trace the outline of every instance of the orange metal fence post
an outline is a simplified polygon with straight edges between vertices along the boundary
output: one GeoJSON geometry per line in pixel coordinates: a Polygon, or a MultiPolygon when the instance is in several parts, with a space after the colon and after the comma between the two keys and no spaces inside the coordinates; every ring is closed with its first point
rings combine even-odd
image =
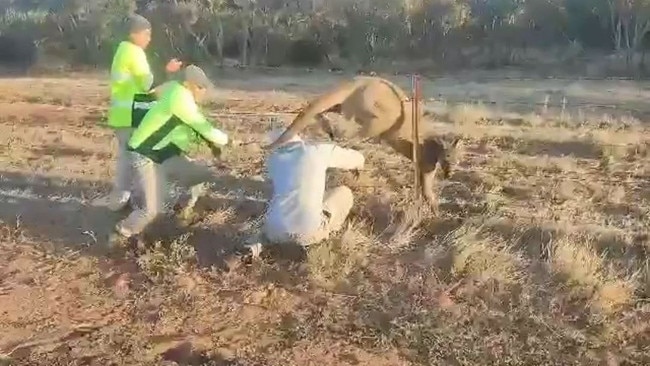
{"type": "Polygon", "coordinates": [[[419,138],[419,125],[420,107],[419,105],[420,95],[419,76],[413,73],[412,78],[412,142],[413,140],[412,152],[414,172],[414,196],[417,201],[421,196],[421,192],[420,185],[422,184],[421,179],[419,159],[419,149],[420,145],[419,138]]]}

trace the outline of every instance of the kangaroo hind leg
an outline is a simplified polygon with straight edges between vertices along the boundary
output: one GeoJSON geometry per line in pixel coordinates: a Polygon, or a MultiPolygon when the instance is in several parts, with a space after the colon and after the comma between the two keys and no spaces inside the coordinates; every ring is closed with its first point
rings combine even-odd
{"type": "Polygon", "coordinates": [[[435,210],[437,210],[437,204],[438,204],[435,193],[435,181],[436,169],[428,171],[423,171],[420,173],[421,179],[421,192],[427,203],[435,210]]]}

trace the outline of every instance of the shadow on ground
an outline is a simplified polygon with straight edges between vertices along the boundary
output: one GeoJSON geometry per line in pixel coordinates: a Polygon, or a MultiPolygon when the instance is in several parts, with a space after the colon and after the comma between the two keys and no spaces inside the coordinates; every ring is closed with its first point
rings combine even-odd
{"type": "MultiPolygon", "coordinates": [[[[85,180],[68,181],[58,178],[39,176],[31,176],[10,172],[0,172],[0,220],[10,227],[20,227],[21,232],[32,241],[56,247],[70,247],[74,248],[106,245],[115,223],[126,216],[128,212],[113,213],[105,208],[92,206],[87,198],[97,196],[98,191],[108,191],[109,187],[105,182],[85,180]]],[[[252,207],[242,196],[263,195],[268,187],[262,182],[228,176],[219,176],[214,179],[215,192],[229,197],[216,202],[205,201],[203,210],[217,210],[229,207],[235,214],[237,224],[244,223],[263,212],[264,200],[253,201],[252,207]],[[237,191],[231,190],[237,186],[237,191]]],[[[162,230],[147,230],[155,233],[151,240],[164,240],[188,230],[176,224],[177,220],[162,219],[162,230]]],[[[236,224],[230,229],[219,230],[218,225],[210,228],[209,223],[201,242],[212,242],[219,241],[219,233],[231,231],[240,228],[236,224]],[[215,234],[214,238],[209,238],[211,234],[215,234]]]]}
{"type": "Polygon", "coordinates": [[[162,360],[170,362],[173,362],[178,365],[195,366],[209,365],[214,366],[238,366],[243,364],[235,360],[227,359],[219,355],[214,355],[194,349],[194,348],[191,342],[183,342],[175,347],[169,349],[162,354],[162,360]]]}
{"type": "Polygon", "coordinates": [[[602,147],[593,141],[589,140],[579,140],[579,139],[564,141],[556,141],[545,139],[534,139],[522,140],[512,136],[502,136],[493,141],[502,151],[512,151],[519,154],[530,156],[545,156],[558,157],[571,156],[581,159],[599,159],[602,155],[602,147]]]}
{"type": "Polygon", "coordinates": [[[101,237],[106,236],[118,216],[106,210],[86,205],[84,197],[99,189],[107,189],[106,185],[101,182],[84,180],[66,181],[59,178],[54,178],[39,176],[26,176],[21,174],[8,172],[0,172],[0,219],[7,225],[19,225],[22,232],[32,240],[46,245],[52,243],[55,247],[64,246],[84,246],[98,244],[101,237]]]}
{"type": "Polygon", "coordinates": [[[485,201],[486,196],[484,188],[486,184],[478,173],[468,170],[456,170],[452,175],[449,180],[440,185],[437,192],[440,212],[453,215],[469,216],[469,215],[482,213],[485,209],[486,204],[485,201]]]}
{"type": "Polygon", "coordinates": [[[559,142],[546,140],[527,140],[525,144],[516,149],[518,153],[531,156],[541,156],[545,155],[557,157],[570,156],[582,159],[598,159],[602,154],[602,148],[596,143],[589,141],[576,140],[559,142]]]}
{"type": "Polygon", "coordinates": [[[219,268],[226,268],[229,257],[236,253],[248,239],[256,235],[256,221],[260,219],[264,212],[267,203],[263,200],[245,199],[230,199],[213,195],[204,198],[199,201],[195,210],[196,216],[201,217],[201,221],[195,224],[189,229],[192,235],[189,240],[196,250],[198,263],[202,267],[215,266],[219,268]]]}
{"type": "Polygon", "coordinates": [[[94,152],[76,147],[58,144],[52,144],[32,148],[30,152],[39,157],[46,155],[57,157],[77,157],[84,161],[91,157],[95,157],[101,160],[107,160],[111,159],[111,154],[103,152],[94,152]]]}

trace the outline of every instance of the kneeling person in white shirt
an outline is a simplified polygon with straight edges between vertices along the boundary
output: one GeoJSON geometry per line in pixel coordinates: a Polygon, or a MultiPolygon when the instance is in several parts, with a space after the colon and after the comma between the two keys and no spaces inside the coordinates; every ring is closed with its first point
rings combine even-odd
{"type": "MultiPolygon", "coordinates": [[[[297,134],[291,140],[273,150],[267,160],[267,168],[273,187],[273,195],[265,218],[263,230],[267,240],[273,243],[281,243],[290,242],[305,246],[319,242],[327,238],[342,227],[353,205],[353,193],[347,186],[339,186],[325,193],[327,168],[352,169],[363,168],[365,157],[358,151],[343,148],[330,143],[305,143],[297,134]]],[[[275,141],[282,133],[284,129],[280,128],[269,132],[269,142],[275,141]]]]}

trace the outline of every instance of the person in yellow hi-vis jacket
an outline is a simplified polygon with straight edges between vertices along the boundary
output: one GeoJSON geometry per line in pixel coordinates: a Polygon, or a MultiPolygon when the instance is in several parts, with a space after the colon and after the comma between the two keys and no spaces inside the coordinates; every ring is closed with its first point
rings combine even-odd
{"type": "Polygon", "coordinates": [[[221,147],[229,143],[228,135],[212,125],[201,112],[197,104],[213,86],[203,70],[196,66],[190,65],[183,70],[181,80],[167,82],[159,89],[160,96],[157,102],[146,114],[128,141],[128,149],[133,158],[135,170],[144,198],[144,208],[132,211],[127,218],[117,224],[116,231],[127,238],[141,233],[149,223],[165,210],[168,189],[167,184],[168,179],[172,179],[182,187],[190,188],[191,196],[189,207],[193,206],[196,201],[205,191],[205,183],[209,183],[213,175],[207,166],[202,166],[191,161],[185,156],[205,142],[216,157],[220,155],[221,147]]]}
{"type": "MultiPolygon", "coordinates": [[[[128,18],[127,25],[129,36],[128,40],[122,41],[115,52],[111,67],[111,99],[108,114],[108,126],[114,130],[118,143],[116,168],[113,188],[108,197],[103,197],[95,201],[95,205],[105,205],[115,212],[123,209],[128,203],[131,195],[132,173],[132,163],[129,155],[126,151],[127,142],[133,130],[132,109],[135,95],[145,93],[153,92],[152,88],[154,79],[146,56],[145,51],[151,40],[151,24],[147,19],[135,13],[128,18]]],[[[181,62],[173,58],[166,66],[166,72],[171,73],[178,71],[181,66],[181,62]]]]}

